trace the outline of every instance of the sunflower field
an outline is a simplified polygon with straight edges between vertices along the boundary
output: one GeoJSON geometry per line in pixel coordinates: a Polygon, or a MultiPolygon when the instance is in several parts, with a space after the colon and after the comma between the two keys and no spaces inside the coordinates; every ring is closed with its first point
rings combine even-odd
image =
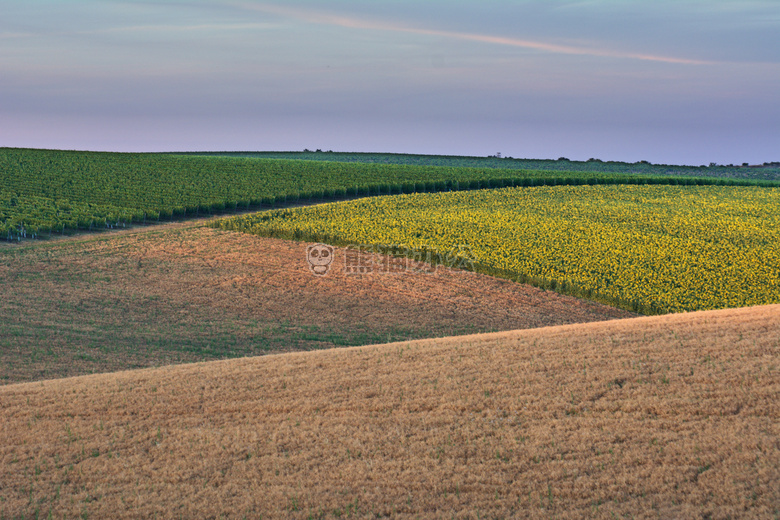
{"type": "Polygon", "coordinates": [[[524,187],[375,197],[312,207],[277,210],[218,220],[212,226],[267,236],[326,242],[336,245],[392,245],[414,250],[450,250],[467,247],[475,270],[603,302],[645,314],[652,314],[780,303],[780,189],[724,186],[589,185],[524,187]]]}

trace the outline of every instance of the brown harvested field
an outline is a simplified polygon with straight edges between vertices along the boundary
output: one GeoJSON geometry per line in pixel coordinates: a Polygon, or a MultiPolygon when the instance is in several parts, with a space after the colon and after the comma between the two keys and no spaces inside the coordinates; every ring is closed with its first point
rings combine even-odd
{"type": "Polygon", "coordinates": [[[0,518],[32,517],[75,518],[468,518],[777,518],[780,513],[780,305],[651,317],[460,337],[192,364],[0,387],[0,518]]]}
{"type": "Polygon", "coordinates": [[[188,362],[386,342],[620,318],[631,315],[606,306],[472,273],[442,269],[434,275],[420,273],[357,275],[344,274],[343,250],[337,250],[332,272],[321,278],[311,273],[305,260],[306,244],[216,230],[187,222],[100,235],[90,235],[49,242],[2,248],[0,258],[0,384],[188,362]]]}

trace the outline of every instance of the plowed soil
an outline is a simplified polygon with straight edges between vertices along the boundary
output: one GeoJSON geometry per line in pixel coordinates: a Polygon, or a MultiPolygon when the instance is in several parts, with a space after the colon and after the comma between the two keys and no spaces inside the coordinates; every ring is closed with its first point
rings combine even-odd
{"type": "MultiPolygon", "coordinates": [[[[407,271],[358,275],[345,273],[345,251],[339,248],[326,276],[313,275],[306,260],[307,244],[263,238],[202,227],[198,223],[187,222],[3,248],[0,255],[0,384],[170,364],[414,339],[622,318],[632,315],[609,307],[463,271],[440,269],[433,273],[407,271]]],[[[373,256],[379,265],[386,259],[373,256]]]]}
{"type": "Polygon", "coordinates": [[[776,518],[780,513],[780,306],[772,306],[641,318],[451,338],[210,362],[0,387],[0,517],[121,518],[776,518]]]}

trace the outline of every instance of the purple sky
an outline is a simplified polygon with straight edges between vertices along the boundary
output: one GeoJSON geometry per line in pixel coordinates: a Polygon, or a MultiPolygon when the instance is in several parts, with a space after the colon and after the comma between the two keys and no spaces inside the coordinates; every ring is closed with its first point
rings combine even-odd
{"type": "Polygon", "coordinates": [[[780,3],[776,0],[608,0],[578,1],[434,0],[236,2],[226,1],[0,0],[0,146],[129,151],[213,150],[293,150],[312,149],[466,155],[502,154],[517,157],[621,160],[689,164],[780,161],[780,3]]]}

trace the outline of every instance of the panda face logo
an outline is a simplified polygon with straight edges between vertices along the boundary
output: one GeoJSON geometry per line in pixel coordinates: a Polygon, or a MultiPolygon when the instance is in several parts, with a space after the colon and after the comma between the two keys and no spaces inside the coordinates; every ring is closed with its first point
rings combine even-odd
{"type": "Polygon", "coordinates": [[[329,267],[333,260],[334,247],[324,244],[319,243],[308,246],[307,251],[307,259],[310,269],[315,275],[319,275],[321,276],[327,274],[329,267]]]}

